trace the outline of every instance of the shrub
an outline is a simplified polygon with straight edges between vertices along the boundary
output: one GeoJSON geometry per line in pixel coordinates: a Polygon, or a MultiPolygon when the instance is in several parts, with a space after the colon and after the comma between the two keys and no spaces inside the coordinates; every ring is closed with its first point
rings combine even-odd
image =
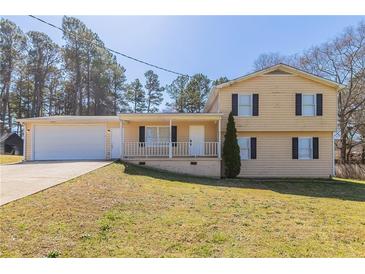
{"type": "Polygon", "coordinates": [[[106,231],[110,230],[111,227],[110,224],[106,223],[104,223],[100,225],[100,229],[102,232],[106,232],[106,231]]]}
{"type": "Polygon", "coordinates": [[[365,165],[355,164],[336,164],[336,177],[343,178],[352,179],[365,180],[365,165]]]}
{"type": "Polygon", "coordinates": [[[56,258],[60,256],[60,253],[57,251],[52,251],[47,254],[47,258],[56,258]]]}
{"type": "Polygon", "coordinates": [[[223,150],[223,154],[224,172],[225,176],[229,178],[234,178],[240,173],[241,165],[240,154],[240,150],[237,141],[237,137],[235,124],[232,112],[230,112],[228,119],[227,128],[224,141],[223,150]]]}

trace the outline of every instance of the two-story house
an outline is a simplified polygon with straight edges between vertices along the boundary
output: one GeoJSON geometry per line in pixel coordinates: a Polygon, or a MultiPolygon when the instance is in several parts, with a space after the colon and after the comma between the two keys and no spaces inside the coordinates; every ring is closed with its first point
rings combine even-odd
{"type": "Polygon", "coordinates": [[[122,159],[129,162],[175,172],[206,176],[221,177],[221,154],[228,116],[231,111],[234,115],[241,158],[241,177],[327,177],[334,174],[334,147],[333,136],[336,129],[337,105],[337,93],[342,87],[336,83],[313,75],[283,64],[275,66],[247,75],[214,87],[210,92],[204,113],[143,113],[123,114],[113,117],[105,117],[66,116],[23,119],[19,120],[25,126],[25,160],[122,159]]]}

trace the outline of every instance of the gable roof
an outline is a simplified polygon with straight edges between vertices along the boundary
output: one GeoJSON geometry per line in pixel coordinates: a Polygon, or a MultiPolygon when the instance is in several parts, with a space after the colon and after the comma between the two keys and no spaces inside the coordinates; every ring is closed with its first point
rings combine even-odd
{"type": "Polygon", "coordinates": [[[205,111],[209,105],[213,102],[217,94],[217,90],[234,84],[243,81],[248,80],[261,75],[268,74],[290,74],[297,75],[302,77],[334,88],[338,91],[345,86],[338,83],[316,75],[312,74],[286,64],[280,63],[279,64],[251,73],[245,75],[232,80],[213,87],[212,88],[208,96],[208,99],[204,109],[205,111]],[[282,73],[275,73],[279,71],[282,73]]]}

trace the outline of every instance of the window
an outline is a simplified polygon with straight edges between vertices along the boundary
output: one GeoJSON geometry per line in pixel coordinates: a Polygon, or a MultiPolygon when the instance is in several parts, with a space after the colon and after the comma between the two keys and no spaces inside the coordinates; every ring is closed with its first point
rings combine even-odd
{"type": "Polygon", "coordinates": [[[239,95],[238,110],[238,116],[252,116],[252,96],[250,95],[239,95]]]}
{"type": "Polygon", "coordinates": [[[146,143],[166,142],[168,142],[170,141],[169,131],[170,133],[169,127],[146,127],[146,143]]]}
{"type": "Polygon", "coordinates": [[[246,160],[250,159],[250,138],[248,137],[239,137],[238,140],[238,144],[240,148],[240,156],[241,160],[246,160]]]}
{"type": "Polygon", "coordinates": [[[302,97],[302,115],[305,116],[315,116],[316,114],[316,96],[313,94],[303,94],[302,97]]]}
{"type": "Polygon", "coordinates": [[[308,137],[304,138],[299,138],[298,141],[298,146],[299,150],[298,157],[300,159],[312,159],[313,157],[313,147],[312,138],[308,137]]]}

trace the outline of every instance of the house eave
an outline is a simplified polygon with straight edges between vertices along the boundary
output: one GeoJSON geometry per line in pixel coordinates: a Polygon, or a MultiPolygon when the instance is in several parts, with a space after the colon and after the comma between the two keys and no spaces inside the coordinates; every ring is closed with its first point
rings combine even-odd
{"type": "Polygon", "coordinates": [[[219,113],[132,113],[130,114],[119,114],[120,120],[127,121],[171,121],[169,120],[176,121],[208,121],[210,120],[215,121],[220,120],[223,114],[219,113]]]}
{"type": "Polygon", "coordinates": [[[47,117],[38,117],[32,118],[16,119],[16,122],[22,123],[22,124],[31,122],[32,123],[56,122],[118,122],[119,120],[118,116],[49,116],[47,117]]]}

